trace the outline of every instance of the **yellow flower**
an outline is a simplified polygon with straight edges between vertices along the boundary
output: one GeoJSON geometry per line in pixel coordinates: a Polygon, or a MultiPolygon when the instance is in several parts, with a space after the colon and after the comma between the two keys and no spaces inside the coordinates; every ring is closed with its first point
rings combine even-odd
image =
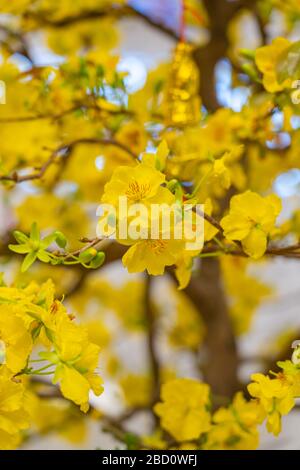
{"type": "Polygon", "coordinates": [[[128,205],[134,203],[144,203],[154,196],[155,196],[160,186],[165,180],[165,175],[151,167],[142,163],[134,167],[119,167],[115,170],[111,179],[105,186],[105,190],[101,201],[107,203],[118,206],[120,196],[126,196],[128,200],[128,205]]]}
{"type": "Polygon", "coordinates": [[[176,379],[168,382],[162,386],[161,396],[162,402],[155,405],[154,410],[157,415],[161,418],[161,426],[168,432],[178,441],[188,441],[196,439],[203,433],[209,431],[210,427],[210,414],[207,410],[210,403],[209,396],[209,386],[192,379],[186,379],[176,379]]]}
{"type": "Polygon", "coordinates": [[[259,373],[251,376],[253,383],[248,384],[248,392],[254,397],[259,399],[259,402],[267,416],[267,429],[275,435],[279,434],[281,430],[281,416],[289,413],[293,407],[295,403],[293,395],[293,385],[284,374],[278,374],[276,378],[272,379],[269,377],[259,373]]]}
{"type": "Polygon", "coordinates": [[[24,388],[21,382],[14,381],[10,377],[9,372],[3,365],[0,370],[0,449],[3,450],[13,449],[17,447],[21,439],[20,431],[26,429],[29,425],[27,412],[25,411],[24,400],[24,388]]]}
{"type": "Polygon", "coordinates": [[[193,261],[193,257],[191,256],[185,251],[181,257],[177,260],[175,272],[176,278],[178,280],[179,286],[178,288],[181,290],[186,288],[190,281],[192,273],[193,261]]]}
{"type": "Polygon", "coordinates": [[[85,412],[88,410],[89,392],[92,389],[96,395],[100,395],[103,390],[100,377],[95,374],[95,369],[97,368],[100,349],[98,346],[88,341],[88,331],[73,322],[63,309],[54,309],[52,323],[48,323],[48,333],[54,345],[54,351],[40,353],[41,357],[54,364],[56,368],[53,380],[54,383],[60,382],[60,387],[63,395],[78,405],[80,405],[81,410],[85,412]]]}
{"type": "Polygon", "coordinates": [[[167,158],[169,154],[169,149],[166,141],[164,139],[160,144],[156,150],[156,153],[144,153],[142,157],[142,161],[144,165],[145,164],[157,169],[161,171],[165,168],[167,158]]]}
{"type": "Polygon", "coordinates": [[[256,259],[260,258],[265,252],[267,247],[267,237],[274,228],[276,219],[280,212],[281,208],[281,200],[275,195],[270,195],[266,197],[262,197],[254,192],[248,191],[244,193],[233,197],[230,202],[230,209],[229,214],[222,219],[221,225],[224,230],[224,234],[227,239],[241,241],[245,252],[250,256],[256,259]]]}
{"type": "MultiPolygon", "coordinates": [[[[208,222],[200,215],[194,211],[192,213],[192,217],[190,226],[185,225],[184,231],[185,237],[184,239],[186,248],[180,253],[178,253],[178,258],[176,264],[175,274],[178,281],[180,290],[184,289],[190,282],[194,260],[201,251],[204,243],[204,241],[209,241],[215,236],[218,230],[208,222]],[[190,249],[186,246],[190,244],[190,249]]],[[[210,199],[207,199],[204,204],[203,212],[208,215],[211,215],[213,207],[210,199]]],[[[188,200],[183,203],[183,210],[194,202],[188,200]]]]}
{"type": "Polygon", "coordinates": [[[258,68],[263,74],[263,84],[266,90],[272,93],[280,91],[286,88],[291,88],[291,79],[287,79],[280,83],[279,83],[277,75],[277,66],[279,61],[287,51],[291,44],[291,42],[285,38],[278,37],[269,45],[261,47],[256,50],[255,57],[255,61],[258,68]]]}
{"type": "Polygon", "coordinates": [[[60,385],[62,393],[65,397],[71,400],[79,406],[82,411],[87,412],[89,408],[89,393],[91,389],[96,395],[100,395],[103,392],[102,381],[94,372],[98,364],[98,360],[100,349],[101,348],[91,343],[85,347],[77,360],[75,358],[68,363],[60,362],[55,370],[54,383],[60,380],[60,385]]]}
{"type": "Polygon", "coordinates": [[[230,172],[227,166],[226,165],[226,160],[223,156],[222,158],[215,160],[214,163],[212,173],[213,171],[213,177],[217,179],[222,188],[227,189],[230,187],[231,183],[231,177],[230,172]]]}
{"type": "Polygon", "coordinates": [[[259,443],[259,435],[257,429],[257,425],[262,421],[263,417],[261,413],[260,407],[256,401],[246,401],[240,391],[235,396],[231,405],[227,408],[222,407],[216,411],[213,417],[213,425],[208,434],[209,435],[203,449],[230,450],[253,450],[257,448],[259,443]]]}
{"type": "Polygon", "coordinates": [[[147,143],[147,136],[143,126],[138,124],[134,122],[130,122],[122,126],[118,131],[115,136],[116,140],[121,143],[130,148],[134,153],[138,155],[145,147],[147,143]]]}
{"type": "Polygon", "coordinates": [[[145,239],[137,242],[126,252],[122,259],[124,265],[128,270],[129,273],[136,273],[146,271],[152,275],[163,275],[166,266],[170,266],[175,264],[180,253],[184,248],[184,242],[180,240],[156,239],[158,240],[145,239]]]}
{"type": "Polygon", "coordinates": [[[2,304],[0,307],[0,338],[3,343],[5,356],[4,361],[8,368],[15,373],[20,372],[25,366],[29,355],[32,349],[32,341],[31,336],[25,326],[22,318],[18,317],[17,313],[21,311],[22,314],[22,308],[6,304],[2,304]]]}

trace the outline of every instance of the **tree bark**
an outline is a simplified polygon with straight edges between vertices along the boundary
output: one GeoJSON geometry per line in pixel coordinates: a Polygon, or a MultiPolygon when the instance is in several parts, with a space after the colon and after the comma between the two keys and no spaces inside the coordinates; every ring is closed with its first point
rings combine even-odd
{"type": "Polygon", "coordinates": [[[207,329],[205,345],[205,362],[203,370],[204,375],[203,379],[211,386],[213,394],[224,397],[231,397],[237,391],[239,386],[237,376],[238,360],[237,349],[231,321],[229,315],[227,302],[222,283],[219,259],[203,259],[200,270],[197,277],[193,278],[185,291],[196,307],[204,320],[207,329]]]}

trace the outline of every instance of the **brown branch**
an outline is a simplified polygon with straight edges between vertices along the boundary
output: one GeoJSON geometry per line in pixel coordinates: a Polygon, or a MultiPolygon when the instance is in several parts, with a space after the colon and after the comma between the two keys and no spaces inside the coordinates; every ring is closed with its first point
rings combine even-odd
{"type": "MultiPolygon", "coordinates": [[[[243,251],[241,243],[239,248],[234,247],[234,245],[225,245],[223,252],[221,247],[216,244],[212,244],[208,243],[203,249],[201,253],[204,254],[209,254],[216,253],[234,256],[247,257],[249,256],[243,251]]],[[[265,255],[286,257],[287,258],[300,259],[300,244],[295,245],[289,245],[285,247],[279,247],[269,246],[266,250],[265,255]]]]}
{"type": "Polygon", "coordinates": [[[113,115],[132,115],[132,112],[126,109],[122,109],[110,110],[104,109],[97,105],[93,104],[94,105],[80,104],[76,104],[76,105],[66,110],[60,112],[56,114],[42,113],[33,115],[23,116],[16,116],[0,117],[0,123],[6,124],[13,123],[24,122],[28,122],[46,119],[53,120],[53,121],[58,120],[68,115],[80,110],[92,110],[102,112],[106,114],[113,115]]]}
{"type": "Polygon", "coordinates": [[[213,217],[198,209],[197,208],[196,212],[198,215],[202,217],[213,226],[222,234],[223,234],[223,229],[219,222],[213,217]]]}
{"type": "Polygon", "coordinates": [[[82,144],[97,144],[107,146],[114,146],[125,152],[133,158],[137,160],[138,156],[132,150],[120,142],[110,138],[81,138],[68,143],[61,146],[52,153],[48,159],[44,164],[39,170],[29,174],[25,175],[20,174],[15,171],[10,175],[4,175],[0,176],[0,181],[10,181],[16,183],[20,183],[40,179],[44,176],[50,166],[54,164],[58,156],[63,153],[64,156],[68,155],[77,145],[82,144]]]}
{"type": "Polygon", "coordinates": [[[215,67],[220,60],[228,56],[229,41],[228,36],[228,27],[233,18],[244,8],[249,9],[253,11],[258,21],[259,26],[265,40],[263,27],[257,9],[258,0],[243,0],[232,2],[225,0],[203,0],[204,5],[208,14],[209,20],[209,26],[210,38],[208,43],[195,49],[194,54],[195,61],[200,71],[201,76],[199,93],[206,108],[210,111],[215,111],[220,105],[216,96],[215,77],[215,67]]]}
{"type": "Polygon", "coordinates": [[[158,23],[151,18],[140,11],[128,5],[119,8],[115,7],[115,8],[110,7],[105,9],[92,9],[81,12],[75,15],[70,15],[60,19],[52,19],[49,17],[36,13],[28,13],[27,16],[37,21],[42,26],[57,28],[63,28],[83,21],[92,20],[96,20],[108,17],[116,19],[120,19],[126,17],[134,17],[140,19],[150,26],[165,34],[169,37],[176,40],[178,39],[178,35],[173,29],[169,28],[162,23],[158,23]]]}
{"type": "Polygon", "coordinates": [[[238,353],[226,298],[222,283],[220,264],[217,259],[203,259],[201,264],[200,271],[191,281],[184,291],[193,303],[204,321],[207,329],[205,340],[206,361],[203,368],[204,381],[211,386],[213,394],[218,396],[231,397],[239,389],[239,385],[237,376],[238,366],[238,353]]]}
{"type": "Polygon", "coordinates": [[[30,54],[26,40],[24,36],[18,32],[11,29],[7,26],[1,23],[0,27],[0,31],[7,36],[6,40],[0,40],[0,44],[7,48],[12,54],[17,52],[25,56],[33,65],[33,61],[30,54]]]}
{"type": "MultiPolygon", "coordinates": [[[[143,410],[148,409],[143,407],[134,407],[136,408],[131,408],[122,413],[117,417],[113,417],[100,412],[99,422],[101,422],[103,431],[111,433],[116,439],[125,444],[128,433],[124,424],[126,421],[137,413],[143,410]]],[[[58,386],[50,382],[44,380],[37,376],[31,376],[30,380],[33,385],[45,387],[47,389],[36,390],[38,397],[42,399],[60,398],[66,400],[67,400],[62,394],[58,386]]],[[[140,448],[145,448],[137,435],[135,435],[136,445],[140,448]]],[[[90,405],[88,413],[92,413],[94,411],[98,412],[98,410],[91,405],[90,405]]]]}

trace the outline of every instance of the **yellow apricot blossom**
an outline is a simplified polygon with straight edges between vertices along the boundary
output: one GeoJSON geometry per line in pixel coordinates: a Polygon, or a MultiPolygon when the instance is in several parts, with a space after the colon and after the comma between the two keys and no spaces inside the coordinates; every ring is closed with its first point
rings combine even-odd
{"type": "Polygon", "coordinates": [[[275,225],[276,219],[280,212],[281,208],[281,202],[278,196],[274,195],[270,195],[266,197],[262,197],[258,194],[248,190],[242,194],[233,197],[230,202],[230,207],[229,214],[222,219],[221,225],[224,230],[224,235],[228,240],[241,241],[244,250],[247,254],[255,259],[259,258],[265,253],[267,246],[267,240],[275,225]]]}
{"type": "Polygon", "coordinates": [[[165,180],[165,175],[145,164],[141,163],[134,167],[118,167],[114,172],[110,181],[105,186],[104,194],[101,201],[117,206],[119,201],[119,196],[127,196],[129,203],[144,203],[154,196],[155,196],[160,186],[165,180]]]}
{"type": "Polygon", "coordinates": [[[77,325],[65,314],[57,315],[54,329],[50,330],[53,336],[54,350],[55,351],[41,354],[43,358],[47,359],[56,366],[55,374],[53,379],[54,383],[60,382],[61,390],[64,396],[79,405],[82,410],[86,412],[89,408],[88,402],[89,396],[89,391],[93,390],[96,395],[100,395],[103,390],[100,377],[95,374],[95,369],[97,368],[100,349],[96,344],[89,343],[87,330],[77,325]]]}
{"type": "Polygon", "coordinates": [[[116,139],[123,144],[130,147],[134,153],[138,155],[142,152],[145,147],[147,143],[147,137],[144,129],[142,125],[132,122],[131,122],[124,125],[120,128],[116,134],[116,139]]]}
{"type": "Polygon", "coordinates": [[[32,350],[32,341],[31,336],[24,323],[23,319],[18,316],[18,311],[22,313],[22,309],[10,304],[2,304],[0,307],[0,338],[4,345],[4,361],[7,367],[14,373],[20,372],[25,366],[28,358],[32,350]]]}
{"type": "Polygon", "coordinates": [[[253,401],[246,401],[241,392],[238,392],[235,396],[232,403],[227,408],[221,407],[213,414],[213,425],[207,436],[207,440],[204,445],[204,449],[211,450],[216,449],[221,450],[254,450],[258,447],[259,441],[259,435],[257,427],[264,417],[257,402],[253,401]]]}
{"type": "Polygon", "coordinates": [[[258,68],[263,74],[263,84],[266,90],[271,93],[277,92],[287,88],[291,88],[291,79],[288,78],[281,83],[279,83],[277,75],[277,71],[276,67],[280,58],[282,58],[283,53],[287,51],[291,44],[291,43],[288,39],[280,37],[276,37],[270,45],[264,46],[257,49],[255,53],[255,61],[258,68]]]}
{"type": "Polygon", "coordinates": [[[20,430],[21,431],[29,427],[29,416],[25,408],[25,389],[20,380],[13,379],[9,371],[5,366],[1,366],[0,369],[0,450],[7,450],[16,448],[19,444],[21,440],[20,430]]]}
{"type": "Polygon", "coordinates": [[[248,385],[248,390],[252,397],[259,398],[259,402],[267,417],[267,430],[277,436],[281,430],[281,416],[288,414],[294,406],[295,402],[293,394],[293,389],[292,384],[285,375],[281,374],[272,379],[268,376],[264,376],[263,374],[258,373],[252,375],[251,378],[254,381],[248,385]]]}
{"type": "Polygon", "coordinates": [[[155,275],[163,275],[166,266],[170,266],[175,264],[178,258],[179,253],[184,249],[184,242],[180,240],[174,240],[162,239],[154,240],[148,239],[150,240],[142,240],[135,243],[125,254],[122,259],[124,265],[128,270],[129,273],[136,273],[146,271],[150,274],[155,275]]]}
{"type": "Polygon", "coordinates": [[[209,392],[209,386],[195,380],[186,378],[170,380],[162,386],[161,393],[161,402],[155,405],[154,410],[156,414],[160,417],[162,428],[169,432],[177,441],[188,441],[196,439],[203,433],[208,432],[211,426],[210,419],[210,413],[207,411],[210,404],[209,392]]]}

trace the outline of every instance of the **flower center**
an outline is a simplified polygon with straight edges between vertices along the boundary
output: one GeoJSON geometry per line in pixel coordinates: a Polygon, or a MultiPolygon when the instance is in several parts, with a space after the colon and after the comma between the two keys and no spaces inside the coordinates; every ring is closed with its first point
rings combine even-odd
{"type": "Polygon", "coordinates": [[[164,252],[167,246],[167,242],[163,240],[149,240],[148,243],[150,248],[154,253],[154,254],[158,255],[164,252]]]}
{"type": "Polygon", "coordinates": [[[135,202],[136,202],[144,198],[150,191],[150,184],[146,183],[140,184],[137,181],[133,180],[128,185],[128,187],[125,193],[128,198],[129,199],[135,202]]]}

